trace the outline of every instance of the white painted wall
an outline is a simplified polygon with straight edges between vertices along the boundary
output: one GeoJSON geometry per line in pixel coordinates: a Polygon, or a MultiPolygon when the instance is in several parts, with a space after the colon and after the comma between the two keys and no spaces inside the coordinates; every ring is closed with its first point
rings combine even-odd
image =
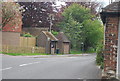
{"type": "Polygon", "coordinates": [[[117,76],[120,80],[120,17],[119,19],[119,31],[118,35],[119,33],[118,37],[119,41],[118,39],[118,48],[117,61],[117,76]]]}

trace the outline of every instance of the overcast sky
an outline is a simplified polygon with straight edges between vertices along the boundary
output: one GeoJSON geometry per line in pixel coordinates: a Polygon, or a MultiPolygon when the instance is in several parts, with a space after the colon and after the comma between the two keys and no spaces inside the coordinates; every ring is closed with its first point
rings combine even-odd
{"type": "MultiPolygon", "coordinates": [[[[104,6],[107,6],[109,4],[109,0],[96,0],[96,1],[102,2],[104,4],[104,6]]],[[[62,2],[61,1],[57,2],[57,6],[59,6],[60,4],[63,4],[63,5],[66,3],[62,2]]],[[[88,0],[80,0],[84,2],[88,0]]],[[[70,0],[70,1],[74,1],[74,0],[70,0]]],[[[115,1],[115,0],[112,1],[115,1]]],[[[69,1],[69,0],[68,0],[69,1]]],[[[79,1],[79,0],[78,0],[79,1]]]]}

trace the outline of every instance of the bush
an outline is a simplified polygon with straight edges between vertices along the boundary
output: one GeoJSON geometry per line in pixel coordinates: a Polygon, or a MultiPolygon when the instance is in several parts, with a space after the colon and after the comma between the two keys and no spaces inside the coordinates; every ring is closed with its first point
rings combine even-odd
{"type": "Polygon", "coordinates": [[[54,35],[58,35],[58,32],[52,30],[51,34],[52,33],[54,35]]]}
{"type": "Polygon", "coordinates": [[[95,51],[96,53],[95,48],[92,47],[88,48],[89,49],[85,52],[88,53],[95,53],[95,51]]]}
{"type": "Polygon", "coordinates": [[[22,35],[24,37],[32,37],[34,36],[30,35],[30,33],[27,33],[22,35]]]}
{"type": "Polygon", "coordinates": [[[102,70],[104,67],[104,62],[103,49],[103,45],[100,45],[97,50],[97,54],[96,61],[97,65],[100,65],[102,70]]]}

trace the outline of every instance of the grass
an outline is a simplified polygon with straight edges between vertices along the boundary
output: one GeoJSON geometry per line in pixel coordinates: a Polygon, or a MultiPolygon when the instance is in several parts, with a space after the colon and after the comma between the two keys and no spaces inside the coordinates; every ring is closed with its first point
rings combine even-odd
{"type": "Polygon", "coordinates": [[[83,52],[82,51],[72,50],[71,49],[70,54],[82,54],[83,52]]]}
{"type": "MultiPolygon", "coordinates": [[[[52,54],[40,53],[6,53],[0,52],[1,53],[8,55],[17,56],[26,56],[39,55],[50,55],[52,54]]],[[[71,49],[70,54],[77,54],[90,53],[95,53],[95,51],[88,51],[84,52],[76,50],[72,50],[71,49]]],[[[65,55],[63,54],[54,54],[57,55],[65,55]]]]}
{"type": "Polygon", "coordinates": [[[96,51],[86,51],[84,52],[76,50],[72,50],[71,49],[70,54],[77,54],[90,53],[96,53],[96,51]]]}
{"type": "MultiPolygon", "coordinates": [[[[39,55],[50,55],[52,54],[40,53],[6,53],[0,52],[7,55],[18,56],[26,56],[39,55]]],[[[57,55],[64,55],[62,54],[54,54],[57,55]]]]}
{"type": "Polygon", "coordinates": [[[25,56],[38,55],[49,55],[51,54],[39,53],[3,53],[3,54],[15,56],[25,56]]]}

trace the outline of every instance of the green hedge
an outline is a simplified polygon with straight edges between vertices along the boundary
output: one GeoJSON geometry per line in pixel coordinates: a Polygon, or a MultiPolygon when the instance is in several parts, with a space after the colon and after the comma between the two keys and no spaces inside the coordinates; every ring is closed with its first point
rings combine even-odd
{"type": "Polygon", "coordinates": [[[25,33],[27,34],[23,34],[20,36],[27,37],[34,37],[29,33],[25,33]]]}
{"type": "Polygon", "coordinates": [[[104,67],[104,60],[103,49],[103,45],[102,45],[100,46],[99,46],[97,50],[97,54],[96,61],[97,65],[101,66],[101,69],[105,68],[104,67]]]}

